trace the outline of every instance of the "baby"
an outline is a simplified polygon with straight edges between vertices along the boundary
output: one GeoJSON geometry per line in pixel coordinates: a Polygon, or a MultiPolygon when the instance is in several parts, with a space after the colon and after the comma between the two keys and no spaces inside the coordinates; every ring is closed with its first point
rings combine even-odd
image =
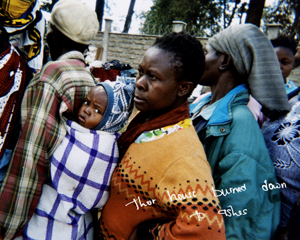
{"type": "Polygon", "coordinates": [[[103,207],[107,201],[109,196],[109,188],[111,176],[118,161],[119,154],[117,144],[117,140],[120,134],[118,132],[125,125],[133,107],[132,100],[134,91],[135,83],[132,79],[122,78],[114,84],[106,82],[100,84],[91,89],[78,112],[78,123],[73,121],[67,120],[67,134],[52,156],[50,169],[51,173],[51,180],[44,184],[41,197],[36,210],[31,219],[18,239],[93,239],[93,219],[91,210],[103,207]]]}

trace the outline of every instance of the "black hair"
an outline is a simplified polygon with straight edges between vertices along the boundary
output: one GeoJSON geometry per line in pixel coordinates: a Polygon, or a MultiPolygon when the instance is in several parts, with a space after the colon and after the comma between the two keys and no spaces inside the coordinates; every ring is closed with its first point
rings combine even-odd
{"type": "Polygon", "coordinates": [[[271,42],[274,48],[279,47],[284,47],[290,49],[293,53],[293,55],[295,55],[297,51],[297,41],[292,38],[288,36],[280,35],[282,36],[280,36],[276,38],[271,40],[271,42]]]}
{"type": "Polygon", "coordinates": [[[0,53],[4,52],[8,47],[9,45],[9,35],[6,30],[3,26],[0,26],[0,53]]]}
{"type": "Polygon", "coordinates": [[[51,30],[56,32],[55,38],[60,40],[59,41],[60,45],[62,46],[69,51],[76,50],[81,52],[82,54],[88,47],[89,46],[84,44],[78,43],[76,42],[71,39],[65,35],[54,25],[50,23],[49,22],[49,27],[53,29],[51,30]]]}
{"type": "Polygon", "coordinates": [[[205,68],[205,57],[202,45],[198,39],[190,35],[183,32],[176,33],[175,32],[168,34],[161,37],[158,37],[152,47],[157,47],[167,52],[172,54],[174,59],[173,65],[176,70],[178,76],[177,79],[179,81],[186,80],[193,83],[194,87],[196,87],[200,80],[204,72],[205,68]]]}

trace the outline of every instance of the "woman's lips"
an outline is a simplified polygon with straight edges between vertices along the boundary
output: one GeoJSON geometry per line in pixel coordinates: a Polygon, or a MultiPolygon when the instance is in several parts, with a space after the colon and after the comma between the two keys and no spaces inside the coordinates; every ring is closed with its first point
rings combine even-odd
{"type": "Polygon", "coordinates": [[[134,98],[134,102],[137,103],[142,103],[146,101],[138,96],[135,96],[134,98]]]}

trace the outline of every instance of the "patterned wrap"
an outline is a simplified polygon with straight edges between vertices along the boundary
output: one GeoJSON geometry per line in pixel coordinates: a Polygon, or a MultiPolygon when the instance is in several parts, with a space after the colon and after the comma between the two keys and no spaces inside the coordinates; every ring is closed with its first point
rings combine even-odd
{"type": "Polygon", "coordinates": [[[42,68],[44,44],[43,37],[45,33],[45,19],[40,9],[40,3],[36,0],[3,0],[0,4],[0,23],[6,30],[10,34],[14,36],[11,37],[12,41],[17,41],[19,49],[25,52],[29,60],[28,62],[28,66],[35,70],[39,70],[42,68]]]}
{"type": "Polygon", "coordinates": [[[118,150],[116,141],[119,136],[119,133],[111,133],[86,129],[75,122],[67,121],[67,135],[54,153],[51,159],[51,180],[44,184],[41,197],[35,213],[18,239],[79,239],[93,239],[93,219],[90,210],[94,208],[102,208],[108,200],[109,192],[110,179],[118,160],[118,150]]]}
{"type": "Polygon", "coordinates": [[[291,111],[284,117],[272,122],[265,122],[262,129],[265,140],[269,153],[274,165],[277,178],[279,183],[286,183],[286,188],[280,188],[281,200],[281,207],[280,226],[284,227],[287,226],[288,221],[292,213],[292,209],[296,202],[300,191],[300,106],[299,95],[289,101],[293,105],[291,111]]]}
{"type": "Polygon", "coordinates": [[[19,110],[21,102],[25,87],[25,63],[14,47],[10,45],[8,49],[0,56],[0,87],[1,85],[0,92],[0,159],[2,158],[5,149],[7,145],[9,140],[10,130],[14,126],[12,126],[16,120],[16,116],[19,110]]]}

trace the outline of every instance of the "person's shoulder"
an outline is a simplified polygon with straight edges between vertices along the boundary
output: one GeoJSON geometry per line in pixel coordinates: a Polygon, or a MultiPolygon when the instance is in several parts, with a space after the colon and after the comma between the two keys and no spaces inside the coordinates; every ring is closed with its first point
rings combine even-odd
{"type": "Polygon", "coordinates": [[[82,62],[80,60],[76,59],[60,59],[62,60],[51,61],[44,65],[43,70],[44,74],[48,74],[54,71],[64,71],[73,70],[73,68],[82,68],[82,70],[85,70],[85,68],[83,64],[79,64],[82,62]]]}
{"type": "Polygon", "coordinates": [[[249,125],[250,123],[251,127],[253,124],[258,125],[257,120],[256,122],[255,118],[252,113],[247,106],[248,105],[238,105],[232,108],[232,123],[234,124],[249,125]]]}

